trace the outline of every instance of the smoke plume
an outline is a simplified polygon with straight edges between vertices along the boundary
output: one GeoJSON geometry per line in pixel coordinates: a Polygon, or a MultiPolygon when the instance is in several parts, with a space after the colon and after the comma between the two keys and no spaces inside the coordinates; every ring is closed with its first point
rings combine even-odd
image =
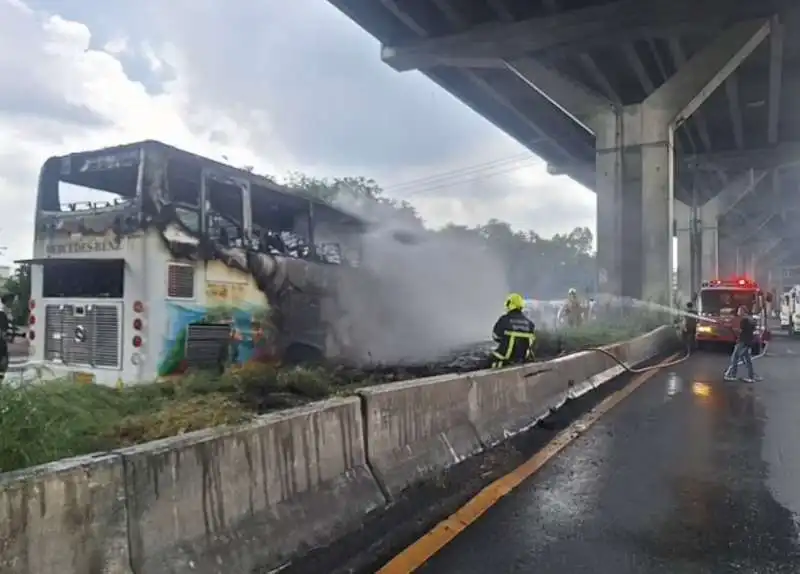
{"type": "Polygon", "coordinates": [[[490,339],[492,325],[503,309],[502,304],[508,290],[505,272],[500,260],[478,239],[458,239],[427,230],[410,214],[385,203],[340,193],[336,206],[371,222],[370,228],[362,237],[363,246],[361,268],[364,275],[354,288],[346,290],[342,303],[350,316],[356,337],[355,346],[360,360],[377,363],[418,363],[435,360],[459,348],[490,339]]]}

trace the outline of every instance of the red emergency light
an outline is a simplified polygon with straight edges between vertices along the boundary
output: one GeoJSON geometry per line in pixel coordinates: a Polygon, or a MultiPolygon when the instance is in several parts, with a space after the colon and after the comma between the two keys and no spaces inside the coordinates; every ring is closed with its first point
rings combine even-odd
{"type": "Polygon", "coordinates": [[[746,277],[736,277],[729,279],[714,279],[707,282],[705,286],[712,287],[721,287],[723,286],[736,287],[758,289],[758,283],[755,281],[746,277]]]}

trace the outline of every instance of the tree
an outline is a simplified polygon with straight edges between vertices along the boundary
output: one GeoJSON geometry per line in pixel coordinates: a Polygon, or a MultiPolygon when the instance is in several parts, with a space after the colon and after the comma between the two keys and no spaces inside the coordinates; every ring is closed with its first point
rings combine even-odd
{"type": "Polygon", "coordinates": [[[12,309],[14,320],[17,324],[26,325],[28,321],[29,309],[29,302],[31,294],[30,271],[30,264],[23,264],[15,269],[14,273],[10,278],[6,280],[4,287],[4,292],[16,296],[12,309]]]}
{"type": "MultiPolygon", "coordinates": [[[[545,299],[559,299],[565,297],[568,288],[575,288],[586,293],[594,293],[596,264],[593,252],[593,235],[587,227],[578,227],[565,234],[558,234],[547,240],[532,230],[515,232],[508,223],[492,218],[485,225],[470,227],[450,223],[435,233],[457,240],[467,248],[480,245],[491,251],[502,261],[510,288],[530,298],[545,299]]],[[[424,228],[424,222],[410,203],[386,197],[381,187],[372,179],[361,177],[348,177],[329,179],[312,177],[293,172],[287,179],[285,184],[321,200],[357,213],[365,217],[424,228]]]]}
{"type": "Polygon", "coordinates": [[[320,178],[305,175],[294,171],[289,175],[284,184],[293,189],[300,190],[305,194],[338,207],[354,212],[368,219],[372,218],[384,220],[388,217],[398,222],[417,227],[421,227],[423,222],[413,206],[408,201],[399,201],[385,196],[383,190],[373,179],[364,177],[320,178]]]}

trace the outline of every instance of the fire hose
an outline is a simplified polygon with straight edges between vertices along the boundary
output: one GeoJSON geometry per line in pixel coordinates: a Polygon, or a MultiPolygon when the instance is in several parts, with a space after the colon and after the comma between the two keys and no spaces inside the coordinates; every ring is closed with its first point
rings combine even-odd
{"type": "MultiPolygon", "coordinates": [[[[578,351],[595,352],[606,355],[614,361],[628,373],[639,374],[654,370],[666,368],[675,366],[684,362],[690,358],[692,354],[691,349],[687,349],[686,353],[682,357],[669,361],[643,367],[632,367],[616,356],[610,351],[602,347],[591,346],[581,349],[578,351]]],[[[754,360],[764,357],[767,353],[769,345],[769,341],[764,341],[760,353],[751,357],[754,360]]],[[[729,329],[735,333],[735,330],[731,327],[715,321],[705,320],[723,328],[729,329]]],[[[525,375],[527,377],[531,377],[553,369],[545,369],[525,375]]],[[[737,365],[744,365],[744,361],[740,359],[737,365]]]]}

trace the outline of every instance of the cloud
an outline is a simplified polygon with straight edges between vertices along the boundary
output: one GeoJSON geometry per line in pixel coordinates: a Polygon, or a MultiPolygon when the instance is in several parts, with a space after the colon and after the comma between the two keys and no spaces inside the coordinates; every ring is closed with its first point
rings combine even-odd
{"type": "Polygon", "coordinates": [[[218,159],[224,154],[233,162],[277,174],[300,169],[316,175],[368,175],[383,183],[391,195],[412,201],[429,223],[440,226],[449,220],[475,225],[493,217],[545,234],[568,230],[576,225],[594,226],[594,196],[569,180],[549,177],[538,159],[519,161],[525,150],[421,74],[398,74],[380,62],[377,42],[327,3],[310,0],[279,3],[248,0],[224,5],[212,0],[141,1],[134,6],[117,5],[98,11],[81,0],[0,1],[0,211],[20,215],[0,229],[0,243],[8,246],[12,258],[29,254],[37,168],[51,155],[148,138],[160,139],[218,159]]]}

